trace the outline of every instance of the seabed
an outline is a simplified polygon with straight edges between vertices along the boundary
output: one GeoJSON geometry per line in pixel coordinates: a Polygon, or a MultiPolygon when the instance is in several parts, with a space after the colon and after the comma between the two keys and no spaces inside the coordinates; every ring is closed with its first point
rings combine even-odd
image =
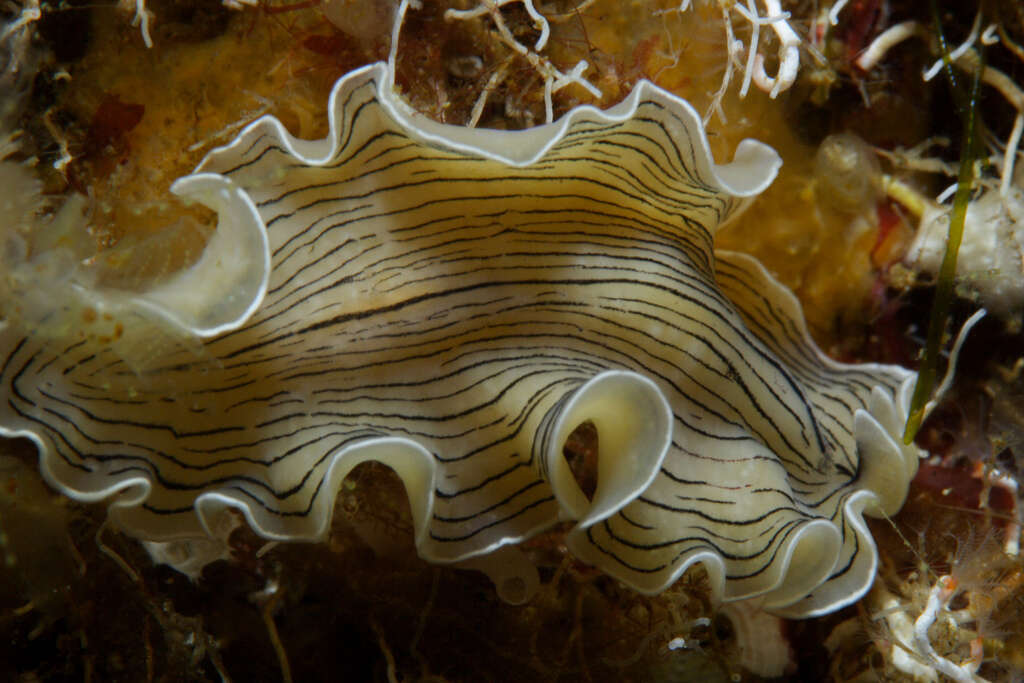
{"type": "MultiPolygon", "coordinates": [[[[643,77],[690,102],[704,116],[715,159],[725,161],[744,138],[761,140],[778,150],[784,165],[773,185],[717,237],[716,246],[752,254],[800,298],[814,340],[832,357],[846,362],[873,361],[916,367],[922,353],[938,274],[911,258],[922,210],[955,182],[965,132],[961,114],[973,108],[981,121],[972,199],[998,192],[1007,217],[995,249],[1017,255],[1018,266],[958,272],[946,339],[981,305],[995,311],[969,334],[953,385],[916,437],[928,452],[899,515],[868,521],[880,554],[876,584],[860,602],[820,618],[788,622],[759,611],[756,601],[713,605],[703,570],[693,569],[660,596],[642,596],[568,555],[561,526],[526,541],[521,548],[539,571],[541,586],[526,605],[506,605],[481,571],[429,564],[417,556],[405,490],[389,468],[368,462],[344,480],[326,543],[269,543],[242,524],[230,536],[230,557],[207,565],[196,580],[153,560],[140,543],[108,524],[105,503],[77,503],[49,489],[38,474],[36,449],[29,440],[0,439],[0,679],[15,681],[458,681],[1021,680],[1024,675],[1024,561],[1021,557],[1021,478],[1024,474],[1024,293],[1024,242],[1014,225],[1024,175],[1016,149],[1024,114],[1024,11],[1016,1],[841,0],[832,5],[764,0],[490,2],[425,2],[408,7],[396,52],[396,88],[414,108],[443,123],[524,129],[581,105],[612,106],[643,77]],[[793,81],[774,89],[788,66],[790,45],[800,57],[793,81]],[[540,50],[541,25],[531,13],[544,15],[550,34],[540,50]],[[990,75],[971,91],[972,74],[984,67],[990,75]],[[757,60],[768,79],[746,78],[757,60]],[[938,59],[940,68],[929,81],[921,77],[938,59]]],[[[382,0],[271,1],[163,0],[112,3],[12,1],[0,8],[0,144],[7,161],[30,170],[26,197],[0,197],[6,217],[27,202],[31,215],[49,219],[77,195],[76,217],[57,237],[108,286],[136,288],[194,263],[217,223],[212,211],[174,201],[168,187],[257,116],[272,114],[301,139],[326,135],[325,101],[336,79],[359,66],[388,58],[397,3],[382,0]]],[[[598,437],[584,425],[565,446],[570,461],[593,462],[598,437]]],[[[25,228],[0,224],[0,239],[25,228]]]]}

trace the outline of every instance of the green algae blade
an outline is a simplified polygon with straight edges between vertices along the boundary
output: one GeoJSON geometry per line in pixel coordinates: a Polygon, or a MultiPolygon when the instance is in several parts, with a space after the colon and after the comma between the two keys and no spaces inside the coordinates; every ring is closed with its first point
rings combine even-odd
{"type": "Polygon", "coordinates": [[[952,69],[952,64],[936,12],[936,31],[943,49],[943,59],[953,95],[959,106],[963,119],[964,130],[957,187],[950,217],[949,230],[946,249],[938,276],[926,344],[912,398],[909,414],[904,433],[904,442],[908,444],[914,440],[924,418],[927,403],[933,392],[936,380],[938,356],[953,297],[958,254],[963,234],[967,208],[974,185],[975,175],[978,92],[984,67],[984,56],[983,51],[981,63],[973,75],[969,96],[965,102],[960,95],[952,69]]]}

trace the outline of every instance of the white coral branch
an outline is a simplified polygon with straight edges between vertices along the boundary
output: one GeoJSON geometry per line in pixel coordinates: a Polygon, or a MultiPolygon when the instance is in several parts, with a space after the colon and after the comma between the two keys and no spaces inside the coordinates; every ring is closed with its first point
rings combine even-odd
{"type": "Polygon", "coordinates": [[[959,683],[972,683],[985,680],[976,675],[980,663],[972,649],[972,657],[962,664],[958,665],[938,654],[931,643],[928,632],[942,611],[947,611],[950,600],[957,594],[958,585],[955,579],[947,575],[939,578],[931,589],[925,608],[915,622],[911,644],[912,650],[921,657],[936,671],[959,683]]]}
{"type": "MultiPolygon", "coordinates": [[[[587,60],[581,60],[566,74],[558,69],[545,57],[538,53],[545,47],[550,33],[550,26],[546,18],[535,9],[531,0],[480,0],[480,4],[468,10],[447,10],[444,15],[446,20],[465,20],[487,15],[491,17],[501,43],[521,56],[540,74],[544,81],[544,97],[546,122],[553,122],[553,94],[569,84],[574,83],[586,89],[593,97],[600,99],[603,95],[598,88],[584,78],[583,74],[589,67],[587,60]],[[505,22],[499,9],[514,1],[521,2],[540,34],[532,50],[517,40],[505,22]]],[[[487,86],[493,89],[498,84],[489,82],[487,86]]]]}
{"type": "Polygon", "coordinates": [[[928,632],[941,618],[954,628],[959,628],[958,615],[949,609],[949,603],[958,592],[958,583],[950,576],[941,576],[929,591],[925,607],[914,622],[907,613],[908,606],[904,600],[890,593],[881,584],[875,587],[876,602],[882,609],[873,615],[872,620],[884,620],[891,636],[890,662],[894,668],[918,681],[938,681],[941,674],[959,683],[986,683],[985,679],[977,675],[983,655],[977,638],[972,639],[970,655],[966,661],[959,665],[937,653],[928,632]]]}
{"type": "Polygon", "coordinates": [[[781,92],[789,89],[794,83],[799,70],[799,51],[800,39],[786,20],[790,14],[781,10],[779,0],[764,0],[767,13],[765,19],[776,34],[780,43],[778,54],[779,65],[776,77],[769,77],[765,72],[763,55],[759,54],[755,59],[753,79],[756,85],[770,95],[774,99],[781,92]]]}
{"type": "Polygon", "coordinates": [[[893,25],[877,36],[858,57],[854,63],[862,70],[868,72],[876,66],[893,47],[916,35],[924,34],[924,28],[920,23],[910,20],[893,25]]]}
{"type": "MultiPolygon", "coordinates": [[[[713,111],[717,111],[723,120],[720,102],[727,89],[733,73],[734,63],[744,71],[743,81],[739,90],[740,97],[744,97],[753,83],[773,98],[793,85],[799,72],[801,39],[789,24],[790,13],[782,10],[780,0],[762,0],[765,10],[765,15],[759,14],[755,0],[746,0],[745,4],[717,0],[722,12],[722,21],[726,36],[726,46],[728,53],[725,73],[705,120],[705,124],[713,111]],[[775,76],[768,75],[765,68],[766,57],[759,51],[761,31],[761,26],[769,26],[776,35],[779,42],[778,53],[779,66],[775,76]],[[751,33],[745,62],[739,61],[738,56],[743,49],[743,42],[735,38],[731,15],[733,11],[751,24],[751,33]]],[[[692,6],[692,2],[686,1],[680,4],[679,11],[684,11],[692,6]]]]}
{"type": "Polygon", "coordinates": [[[132,26],[139,26],[144,43],[147,48],[153,48],[153,43],[150,32],[150,22],[154,18],[154,14],[146,8],[146,4],[145,0],[120,0],[119,7],[123,10],[130,11],[134,10],[134,15],[132,21],[132,26]]]}

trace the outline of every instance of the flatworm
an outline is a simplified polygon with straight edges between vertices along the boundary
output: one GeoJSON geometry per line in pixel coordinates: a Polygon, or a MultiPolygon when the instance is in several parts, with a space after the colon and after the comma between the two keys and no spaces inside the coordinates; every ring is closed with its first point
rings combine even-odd
{"type": "Polygon", "coordinates": [[[438,124],[414,113],[394,94],[387,65],[376,63],[340,79],[329,101],[330,133],[323,141],[296,140],[271,116],[258,119],[171,189],[219,211],[219,227],[197,264],[143,293],[100,291],[76,284],[48,317],[65,320],[87,307],[119,322],[123,330],[175,330],[202,339],[199,345],[153,343],[143,364],[129,362],[115,340],[67,325],[33,333],[12,319],[0,332],[0,434],[34,439],[46,480],[75,499],[114,498],[109,512],[116,523],[144,540],[204,538],[231,508],[242,512],[256,531],[272,540],[317,539],[326,535],[338,486],[355,465],[371,459],[392,467],[406,486],[420,555],[438,563],[464,560],[530,537],[561,520],[577,520],[566,541],[573,554],[641,592],[661,592],[696,562],[706,566],[716,597],[732,600],[762,595],[768,608],[795,617],[829,612],[860,597],[873,580],[878,555],[861,513],[896,512],[917,466],[919,451],[900,442],[913,374],[896,366],[834,363],[812,344],[797,300],[750,257],[712,250],[714,231],[771,182],[780,162],[774,150],[745,140],[729,165],[714,164],[699,118],[687,103],[645,81],[607,112],[582,106],[550,125],[517,132],[466,129],[438,124]],[[561,452],[572,429],[590,419],[600,435],[596,490],[587,498],[561,452]]]}

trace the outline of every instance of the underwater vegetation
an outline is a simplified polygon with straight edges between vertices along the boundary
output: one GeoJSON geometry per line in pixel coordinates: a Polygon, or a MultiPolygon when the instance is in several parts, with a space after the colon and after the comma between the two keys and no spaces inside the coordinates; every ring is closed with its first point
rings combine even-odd
{"type": "Polygon", "coordinates": [[[323,2],[233,4],[142,1],[112,5],[14,3],[3,10],[0,273],[0,515],[0,672],[14,680],[934,680],[1014,680],[1022,671],[1019,479],[1021,462],[1019,166],[1024,19],[1015,3],[737,3],[323,2]],[[930,324],[933,352],[952,347],[957,373],[911,406],[915,369],[930,324]],[[952,194],[942,184],[958,174],[964,240],[956,266],[939,273],[952,194]],[[916,443],[902,441],[910,411],[924,408],[916,443]],[[952,317],[931,314],[936,281],[952,317]],[[973,116],[976,144],[964,143],[964,114],[973,116]],[[979,324],[974,302],[991,310],[979,324]]]}

